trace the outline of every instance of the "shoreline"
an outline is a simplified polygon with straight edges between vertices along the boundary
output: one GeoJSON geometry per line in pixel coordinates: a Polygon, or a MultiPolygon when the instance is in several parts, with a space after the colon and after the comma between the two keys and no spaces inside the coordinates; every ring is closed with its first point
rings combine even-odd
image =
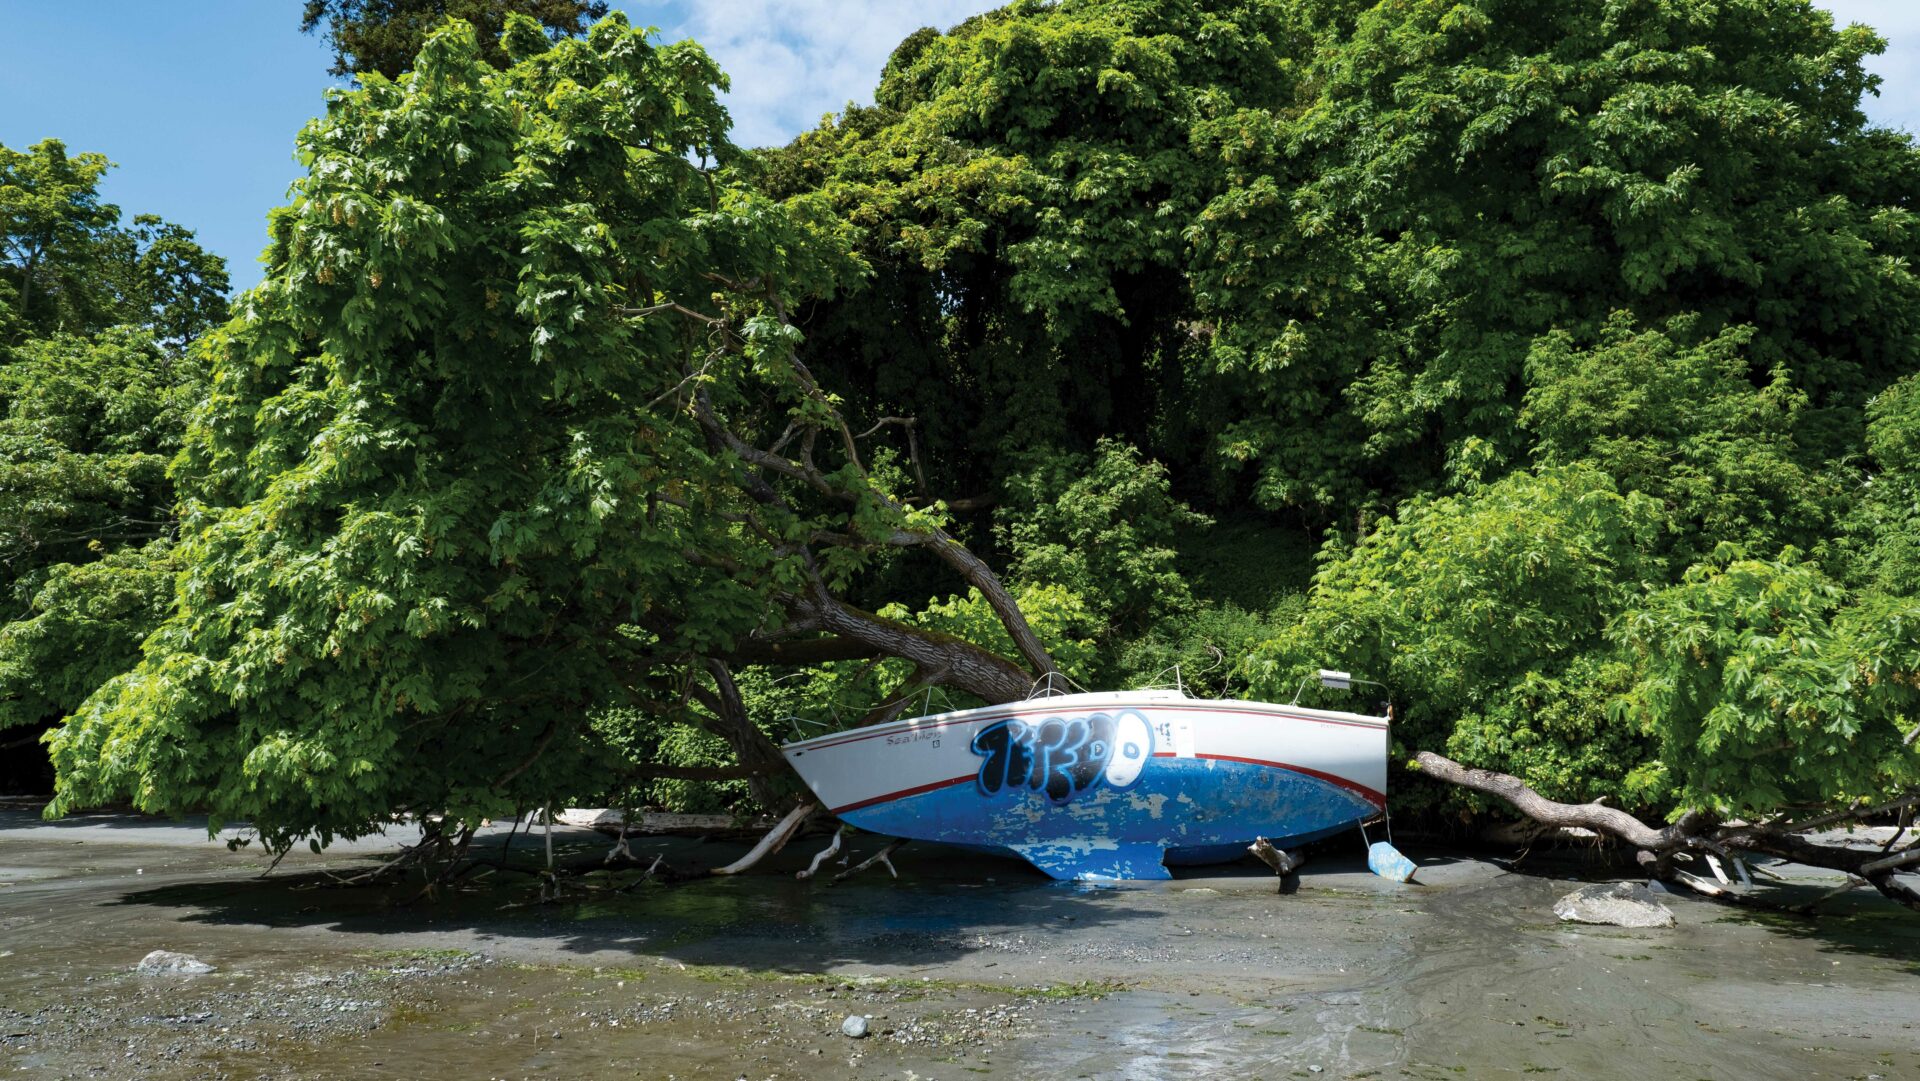
{"type": "MultiPolygon", "coordinates": [[[[370,839],[318,856],[296,851],[266,880],[262,854],[205,840],[205,828],[105,814],[51,824],[9,810],[0,826],[0,1075],[58,1077],[570,1076],[842,1078],[1085,1077],[1616,1077],[1627,1062],[1673,1077],[1899,1077],[1920,1073],[1920,920],[1869,893],[1839,900],[1831,917],[1796,927],[1692,898],[1669,898],[1680,926],[1650,931],[1559,923],[1550,905],[1582,880],[1577,853],[1542,876],[1514,874],[1483,858],[1405,841],[1421,884],[1401,887],[1366,873],[1359,845],[1316,849],[1296,895],[1277,896],[1274,875],[1255,864],[1184,870],[1172,882],[1105,886],[1050,882],[1019,863],[915,844],[897,853],[898,881],[879,868],[834,887],[792,879],[821,844],[803,838],[755,874],[533,905],[529,878],[396,910],[386,889],[334,887],[324,875],[367,869],[394,839],[370,839]],[[151,948],[194,953],[219,970],[199,977],[135,977],[129,969],[151,948]],[[872,1036],[850,1040],[838,1026],[848,1014],[872,1015],[872,1036]]],[[[648,836],[629,840],[635,852],[712,865],[732,859],[744,846],[648,836]]],[[[608,847],[597,833],[555,828],[556,852],[578,856],[608,847]]],[[[866,835],[848,847],[856,863],[880,844],[866,835]]],[[[1820,889],[1810,876],[1786,890],[1820,889]]]]}

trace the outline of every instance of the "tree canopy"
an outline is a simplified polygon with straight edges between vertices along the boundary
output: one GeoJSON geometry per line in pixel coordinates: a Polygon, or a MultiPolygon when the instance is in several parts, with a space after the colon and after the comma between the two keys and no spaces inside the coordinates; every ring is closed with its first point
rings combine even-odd
{"type": "Polygon", "coordinates": [[[411,67],[429,33],[450,17],[473,25],[487,60],[495,67],[506,67],[510,59],[501,41],[508,15],[521,14],[536,20],[553,39],[581,34],[591,22],[606,15],[609,9],[605,0],[305,0],[300,29],[305,33],[322,32],[335,54],[331,74],[359,76],[375,72],[392,80],[411,67]]]}
{"type": "Polygon", "coordinates": [[[206,328],[225,320],[229,284],[223,260],[200,248],[189,230],[144,213],[123,227],[119,208],[101,200],[97,187],[112,163],[98,153],[69,154],[63,142],[49,138],[22,152],[0,145],[0,348],[25,336],[37,337],[62,332],[79,336],[120,324],[150,327],[161,341],[176,349],[206,328]]]}

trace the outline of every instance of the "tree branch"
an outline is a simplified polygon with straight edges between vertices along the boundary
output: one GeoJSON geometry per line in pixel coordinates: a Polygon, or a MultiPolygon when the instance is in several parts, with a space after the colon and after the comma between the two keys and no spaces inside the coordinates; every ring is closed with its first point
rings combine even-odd
{"type": "MultiPolygon", "coordinates": [[[[1444,781],[1501,798],[1532,819],[1553,826],[1577,826],[1612,835],[1641,849],[1641,860],[1662,878],[1680,882],[1667,857],[1685,847],[1725,854],[1729,848],[1750,851],[1809,866],[1841,871],[1869,882],[1887,898],[1920,911],[1920,894],[1896,881],[1897,870],[1920,861],[1920,848],[1887,858],[1878,851],[1817,844],[1793,833],[1766,826],[1720,825],[1715,815],[1691,810],[1671,825],[1657,830],[1625,812],[1595,803],[1572,805],[1545,799],[1514,776],[1465,767],[1433,752],[1420,752],[1415,758],[1421,770],[1444,781]]],[[[1698,880],[1679,883],[1699,891],[1698,880]]],[[[1793,828],[1802,829],[1821,822],[1817,819],[1793,828]]]]}
{"type": "Polygon", "coordinates": [[[1580,827],[1608,833],[1641,848],[1657,851],[1670,851],[1681,846],[1687,837],[1704,823],[1692,814],[1658,831],[1626,812],[1597,803],[1566,804],[1544,798],[1515,777],[1490,771],[1466,767],[1435,753],[1422,751],[1415,756],[1422,772],[1456,785],[1499,797],[1533,820],[1557,827],[1580,827]]]}

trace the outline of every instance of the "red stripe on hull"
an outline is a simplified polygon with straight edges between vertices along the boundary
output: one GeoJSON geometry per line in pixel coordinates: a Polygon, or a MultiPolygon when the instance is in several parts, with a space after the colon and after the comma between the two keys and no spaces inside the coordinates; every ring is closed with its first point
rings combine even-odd
{"type": "Polygon", "coordinates": [[[1343,777],[1326,772],[1298,765],[1245,757],[1213,754],[1198,754],[1199,758],[1243,763],[1282,769],[1313,777],[1335,785],[1358,795],[1380,808],[1385,808],[1385,795],[1343,777]]]}
{"type": "MultiPolygon", "coordinates": [[[[1266,760],[1225,755],[1199,754],[1196,758],[1256,765],[1285,770],[1313,777],[1357,794],[1377,807],[1385,809],[1385,795],[1350,780],[1322,771],[1296,765],[1266,760]]],[[[860,809],[973,781],[978,774],[971,774],[921,785],[830,809],[831,813],[837,814],[860,809]]],[[[1178,756],[1167,752],[1156,752],[1153,757],[1170,758],[1178,756]]]]}
{"type": "Polygon", "coordinates": [[[960,777],[930,783],[830,809],[831,813],[836,814],[859,809],[968,782],[975,780],[977,774],[971,773],[960,777]]]}

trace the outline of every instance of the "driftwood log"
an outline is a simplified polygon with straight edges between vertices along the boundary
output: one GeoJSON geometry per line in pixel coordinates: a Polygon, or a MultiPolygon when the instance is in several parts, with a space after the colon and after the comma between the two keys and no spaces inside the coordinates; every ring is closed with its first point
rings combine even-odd
{"type": "MultiPolygon", "coordinates": [[[[1896,879],[1901,870],[1920,865],[1920,839],[1898,850],[1873,850],[1816,843],[1804,835],[1811,831],[1920,805],[1920,792],[1882,804],[1861,804],[1803,820],[1781,819],[1761,823],[1725,822],[1709,812],[1688,811],[1672,824],[1656,828],[1621,810],[1597,803],[1567,804],[1545,798],[1514,776],[1465,766],[1434,752],[1420,752],[1415,759],[1421,771],[1438,779],[1505,800],[1525,816],[1548,827],[1588,830],[1621,840],[1637,849],[1637,860],[1656,879],[1724,901],[1741,895],[1672,866],[1677,855],[1696,853],[1732,860],[1735,852],[1750,852],[1848,874],[1847,888],[1866,884],[1898,903],[1920,912],[1920,894],[1896,879]]],[[[1808,913],[1825,896],[1795,910],[1808,913]]]]}
{"type": "Polygon", "coordinates": [[[1287,852],[1275,846],[1264,837],[1257,837],[1247,850],[1274,870],[1279,879],[1279,893],[1290,894],[1297,892],[1299,885],[1298,869],[1306,862],[1304,854],[1287,852]]]}
{"type": "Polygon", "coordinates": [[[726,866],[712,869],[711,874],[717,876],[735,875],[747,871],[764,859],[778,852],[789,841],[800,832],[809,817],[819,808],[811,802],[803,802],[790,811],[754,848],[738,860],[726,866]]]}

